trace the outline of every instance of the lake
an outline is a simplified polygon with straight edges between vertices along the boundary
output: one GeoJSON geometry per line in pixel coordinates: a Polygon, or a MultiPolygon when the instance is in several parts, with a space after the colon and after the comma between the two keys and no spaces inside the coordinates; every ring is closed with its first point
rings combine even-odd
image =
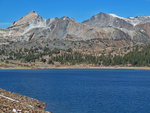
{"type": "Polygon", "coordinates": [[[10,91],[41,100],[47,104],[46,110],[50,111],[54,113],[149,113],[150,111],[150,71],[142,70],[129,70],[117,69],[119,70],[111,69],[68,69],[70,70],[65,69],[61,70],[57,69],[46,69],[42,70],[0,70],[0,88],[10,91]]]}

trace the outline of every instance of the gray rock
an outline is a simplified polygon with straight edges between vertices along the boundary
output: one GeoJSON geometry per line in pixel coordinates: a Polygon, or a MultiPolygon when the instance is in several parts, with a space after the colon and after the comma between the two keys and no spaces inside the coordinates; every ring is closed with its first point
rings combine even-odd
{"type": "MultiPolygon", "coordinates": [[[[84,41],[96,39],[109,40],[127,40],[138,44],[139,43],[148,43],[150,40],[150,38],[145,29],[150,27],[137,26],[142,23],[144,23],[150,21],[150,17],[145,17],[125,18],[117,16],[113,14],[99,13],[98,15],[94,16],[90,19],[82,23],[76,22],[73,18],[65,17],[60,18],[44,19],[35,12],[33,11],[31,12],[12,24],[11,26],[6,29],[0,29],[0,45],[7,45],[13,43],[21,42],[22,43],[39,41],[40,43],[46,41],[44,40],[49,40],[50,46],[50,47],[55,46],[51,42],[55,42],[57,40],[61,40],[61,43],[58,44],[57,47],[61,48],[65,48],[63,44],[64,41],[66,46],[67,45],[66,47],[73,47],[73,45],[69,44],[65,42],[74,42],[75,43],[79,41],[84,41]]],[[[20,44],[20,46],[24,46],[24,44],[20,44]]],[[[30,47],[28,43],[27,45],[30,47]]],[[[34,43],[29,43],[32,44],[34,43]]]]}

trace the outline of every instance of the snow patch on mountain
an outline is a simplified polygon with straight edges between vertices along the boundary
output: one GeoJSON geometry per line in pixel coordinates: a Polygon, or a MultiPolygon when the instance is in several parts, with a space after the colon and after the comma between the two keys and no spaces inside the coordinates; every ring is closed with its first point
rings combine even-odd
{"type": "Polygon", "coordinates": [[[29,23],[29,27],[28,27],[26,31],[25,29],[25,33],[24,31],[23,35],[30,31],[31,30],[37,28],[46,28],[47,27],[46,20],[47,19],[45,19],[38,21],[29,23]]]}
{"type": "Polygon", "coordinates": [[[116,18],[120,18],[124,19],[124,18],[111,13],[108,13],[108,15],[109,15],[116,18]]]}
{"type": "MultiPolygon", "coordinates": [[[[112,17],[121,19],[133,25],[134,26],[135,26],[140,23],[143,22],[138,19],[139,18],[133,17],[129,17],[127,18],[118,16],[114,14],[108,13],[108,15],[112,16],[112,17]]],[[[146,18],[147,18],[147,17],[146,16],[146,18]]]]}
{"type": "Polygon", "coordinates": [[[150,22],[150,16],[145,16],[131,17],[126,17],[128,18],[118,16],[114,14],[108,13],[108,15],[112,16],[112,17],[121,19],[133,25],[134,26],[139,25],[137,24],[143,23],[150,22]]]}

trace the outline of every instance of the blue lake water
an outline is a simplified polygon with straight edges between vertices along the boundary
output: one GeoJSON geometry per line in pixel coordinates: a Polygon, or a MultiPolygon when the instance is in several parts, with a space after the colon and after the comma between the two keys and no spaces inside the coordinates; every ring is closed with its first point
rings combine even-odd
{"type": "Polygon", "coordinates": [[[138,70],[113,70],[104,69],[100,70],[96,69],[92,70],[84,69],[60,70],[50,69],[50,70],[47,69],[43,70],[0,70],[0,88],[1,88],[18,93],[24,95],[38,99],[46,103],[47,105],[47,110],[56,113],[149,113],[150,111],[150,71],[138,70]]]}

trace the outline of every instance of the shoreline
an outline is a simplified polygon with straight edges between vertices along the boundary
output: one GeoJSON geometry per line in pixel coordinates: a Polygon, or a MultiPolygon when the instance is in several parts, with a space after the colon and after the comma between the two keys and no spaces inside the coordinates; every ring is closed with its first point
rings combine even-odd
{"type": "Polygon", "coordinates": [[[109,67],[101,66],[103,67],[89,66],[86,67],[82,66],[62,66],[56,67],[58,66],[54,66],[50,67],[0,67],[0,70],[10,70],[8,69],[13,70],[25,70],[40,69],[124,69],[139,70],[150,70],[150,67],[128,67],[114,66],[107,66],[109,67]]]}
{"type": "Polygon", "coordinates": [[[125,66],[97,66],[84,64],[74,65],[51,65],[40,63],[0,63],[0,70],[5,70],[9,69],[16,70],[33,69],[126,69],[141,70],[150,70],[150,67],[141,67],[125,66]]]}
{"type": "Polygon", "coordinates": [[[28,112],[33,113],[31,112],[38,113],[52,113],[45,110],[46,106],[46,104],[45,103],[33,98],[25,96],[15,93],[11,92],[12,91],[7,91],[3,89],[0,88],[0,105],[1,103],[0,109],[0,113],[13,113],[11,112],[20,113],[30,113],[28,112]]]}

